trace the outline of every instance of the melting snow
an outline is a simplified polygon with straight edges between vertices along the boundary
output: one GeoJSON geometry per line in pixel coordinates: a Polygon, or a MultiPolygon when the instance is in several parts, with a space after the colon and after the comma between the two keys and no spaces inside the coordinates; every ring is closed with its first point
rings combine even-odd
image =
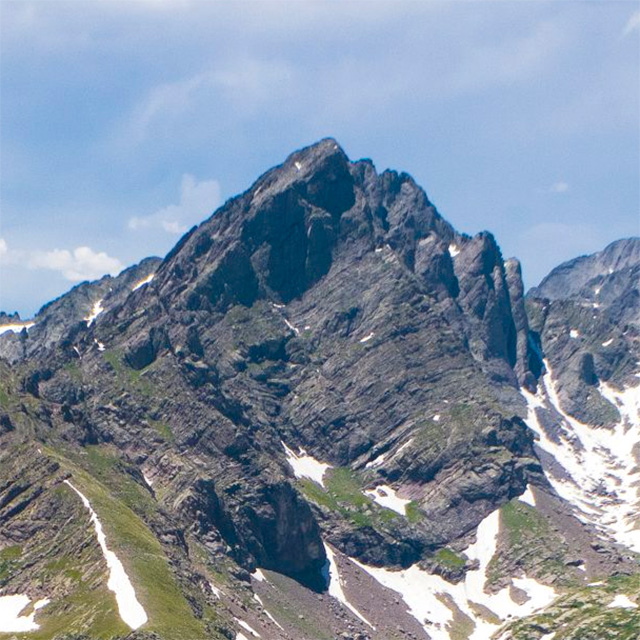
{"type": "Polygon", "coordinates": [[[146,483],[149,487],[152,487],[153,483],[153,480],[143,472],[142,471],[143,478],[146,483]]]}
{"type": "Polygon", "coordinates": [[[283,628],[264,606],[264,604],[262,600],[258,594],[254,593],[253,598],[259,603],[263,610],[265,614],[275,625],[284,630],[283,628]]]}
{"type": "Polygon", "coordinates": [[[101,342],[96,339],[94,339],[94,342],[97,346],[99,351],[104,351],[105,349],[105,345],[101,342]]]}
{"type": "Polygon", "coordinates": [[[91,506],[89,500],[67,480],[63,481],[80,497],[85,507],[89,510],[99,544],[109,569],[109,578],[107,586],[115,595],[119,613],[122,620],[130,627],[135,630],[147,622],[148,618],[146,612],[136,598],[135,591],[121,562],[114,552],[108,549],[104,532],[96,513],[91,506]]]}
{"type": "Polygon", "coordinates": [[[33,322],[25,322],[23,323],[17,323],[1,325],[0,328],[0,335],[1,335],[7,332],[11,332],[18,333],[22,331],[23,328],[27,330],[36,324],[33,322]]]}
{"type": "Polygon", "coordinates": [[[359,340],[360,343],[364,343],[368,341],[374,337],[374,332],[372,332],[363,338],[359,340]]]}
{"type": "Polygon", "coordinates": [[[331,464],[323,463],[308,455],[304,449],[300,448],[300,454],[296,454],[282,442],[282,446],[284,447],[288,462],[292,468],[295,476],[299,478],[305,477],[314,481],[324,487],[323,477],[327,469],[331,468],[331,464]]]}
{"type": "Polygon", "coordinates": [[[456,256],[460,253],[460,251],[459,247],[455,244],[450,244],[448,247],[448,251],[450,255],[452,258],[456,256]]]}
{"type": "Polygon", "coordinates": [[[638,516],[638,484],[640,480],[639,466],[633,450],[640,440],[640,386],[619,391],[606,384],[600,384],[599,389],[602,396],[617,407],[622,420],[609,428],[596,428],[580,422],[562,410],[549,364],[545,362],[547,371],[543,378],[543,383],[535,396],[526,390],[521,390],[528,404],[527,424],[540,436],[538,446],[552,456],[565,473],[555,475],[552,469],[547,472],[548,478],[558,493],[578,510],[580,520],[596,525],[600,533],[640,553],[640,530],[635,522],[638,516]],[[552,440],[540,423],[536,410],[546,409],[554,410],[558,414],[559,442],[552,440]]]}
{"type": "Polygon", "coordinates": [[[579,337],[580,335],[579,331],[575,329],[571,329],[570,332],[570,337],[574,339],[579,337]]]}
{"type": "Polygon", "coordinates": [[[222,591],[213,584],[214,583],[209,582],[209,586],[213,594],[217,599],[221,599],[222,593],[222,591]]]}
{"type": "Polygon", "coordinates": [[[155,273],[152,273],[143,279],[139,281],[132,287],[131,292],[135,291],[145,285],[149,283],[154,279],[155,273]]]}
{"type": "Polygon", "coordinates": [[[266,577],[263,573],[258,567],[252,574],[251,574],[253,578],[260,582],[266,581],[266,577]]]}
{"type": "Polygon", "coordinates": [[[0,632],[5,633],[14,633],[38,630],[39,626],[35,621],[35,616],[37,611],[50,603],[50,599],[43,599],[39,600],[34,603],[32,612],[27,616],[22,616],[18,615],[30,604],[30,599],[27,595],[19,594],[14,595],[0,596],[0,632]]]}
{"type": "Polygon", "coordinates": [[[387,485],[379,485],[373,489],[364,491],[364,493],[373,499],[377,503],[384,507],[392,510],[402,515],[406,515],[406,505],[412,501],[410,500],[401,498],[396,494],[395,490],[387,485]]]}
{"type": "Polygon", "coordinates": [[[291,330],[297,335],[299,335],[299,329],[294,326],[290,323],[288,319],[284,318],[284,321],[287,327],[291,330]]]}
{"type": "Polygon", "coordinates": [[[638,608],[637,604],[630,600],[628,596],[621,594],[617,594],[613,601],[609,603],[608,608],[638,608]]]}
{"type": "Polygon", "coordinates": [[[417,619],[433,640],[450,640],[451,625],[458,610],[473,620],[475,627],[468,640],[486,640],[501,626],[487,621],[478,610],[477,604],[486,607],[503,621],[509,617],[520,617],[528,615],[549,604],[557,595],[553,588],[541,584],[527,577],[513,579],[513,585],[527,594],[528,598],[522,605],[512,600],[510,587],[506,587],[494,595],[484,592],[487,568],[496,551],[500,522],[500,513],[498,509],[482,521],[477,529],[477,541],[468,547],[465,553],[471,560],[478,559],[479,569],[467,572],[464,582],[453,584],[414,565],[408,569],[397,571],[364,565],[353,559],[352,560],[384,586],[400,593],[409,608],[409,613],[417,619]]]}
{"type": "Polygon", "coordinates": [[[104,311],[102,304],[103,299],[101,299],[94,303],[88,316],[83,319],[87,322],[87,327],[90,327],[93,322],[94,322],[98,315],[104,311]]]}
{"type": "Polygon", "coordinates": [[[260,637],[260,634],[252,628],[249,624],[244,621],[237,618],[235,618],[236,622],[255,637],[260,637]]]}
{"type": "Polygon", "coordinates": [[[526,503],[534,507],[536,506],[535,496],[534,495],[531,487],[528,484],[524,493],[518,497],[518,501],[519,500],[526,503]]]}
{"type": "Polygon", "coordinates": [[[352,612],[357,617],[373,629],[375,628],[347,599],[342,587],[341,579],[333,550],[325,542],[324,546],[327,558],[327,564],[325,565],[324,572],[327,583],[329,594],[340,602],[352,612]]]}
{"type": "Polygon", "coordinates": [[[373,460],[367,463],[366,462],[365,468],[372,468],[378,466],[383,463],[384,460],[386,456],[386,453],[382,453],[373,460]]]}

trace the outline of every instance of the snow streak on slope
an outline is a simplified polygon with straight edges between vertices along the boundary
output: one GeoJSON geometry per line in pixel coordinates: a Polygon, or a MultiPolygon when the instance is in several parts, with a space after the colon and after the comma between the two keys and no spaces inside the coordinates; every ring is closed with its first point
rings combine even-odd
{"type": "Polygon", "coordinates": [[[581,520],[595,525],[604,537],[609,537],[635,551],[640,552],[639,504],[640,470],[637,455],[640,438],[640,386],[619,391],[600,383],[599,390],[602,396],[617,407],[623,419],[609,428],[596,428],[578,421],[562,409],[550,367],[545,360],[546,371],[541,387],[535,396],[523,388],[522,392],[528,404],[527,425],[539,435],[538,446],[553,457],[559,468],[552,466],[545,470],[548,478],[560,496],[575,507],[581,520]],[[557,437],[552,437],[544,427],[541,418],[545,409],[557,424],[557,437]]]}
{"type": "Polygon", "coordinates": [[[37,611],[49,603],[50,599],[42,599],[35,602],[31,613],[27,616],[21,616],[20,613],[26,608],[30,601],[30,599],[27,595],[19,594],[14,595],[0,596],[0,633],[14,633],[38,630],[39,626],[35,621],[35,616],[37,611]]]}
{"type": "Polygon", "coordinates": [[[334,553],[332,549],[325,542],[324,546],[327,559],[327,564],[324,570],[325,578],[327,582],[329,594],[340,602],[352,612],[352,613],[374,630],[375,628],[347,599],[342,587],[340,576],[334,553]]]}
{"type": "Polygon", "coordinates": [[[90,327],[95,320],[98,316],[98,315],[104,311],[102,304],[103,299],[101,299],[94,303],[88,316],[83,319],[87,322],[87,327],[90,327]]]}
{"type": "Polygon", "coordinates": [[[400,593],[409,608],[409,613],[417,619],[433,640],[450,640],[458,635],[455,626],[455,619],[462,613],[474,622],[475,627],[468,640],[487,640],[502,625],[491,621],[491,616],[482,616],[481,607],[485,607],[503,622],[509,617],[520,617],[528,615],[548,605],[557,595],[554,589],[527,577],[513,579],[513,585],[527,594],[527,601],[518,604],[511,596],[511,587],[506,587],[494,594],[485,593],[486,574],[489,564],[496,552],[500,523],[500,513],[497,509],[480,523],[477,532],[477,541],[466,549],[465,553],[470,559],[479,561],[478,569],[467,572],[464,582],[453,584],[414,565],[406,570],[396,571],[364,565],[356,560],[352,560],[384,586],[400,593]]]}
{"type": "Polygon", "coordinates": [[[63,481],[80,497],[85,507],[89,510],[99,544],[109,569],[109,578],[107,586],[115,595],[119,613],[122,620],[133,629],[137,629],[149,620],[146,613],[136,597],[134,589],[122,564],[114,552],[108,549],[102,526],[88,499],[67,480],[63,481]]]}
{"type": "Polygon", "coordinates": [[[131,290],[132,292],[137,290],[143,286],[151,282],[154,278],[155,274],[151,273],[146,277],[139,281],[133,286],[131,290]]]}

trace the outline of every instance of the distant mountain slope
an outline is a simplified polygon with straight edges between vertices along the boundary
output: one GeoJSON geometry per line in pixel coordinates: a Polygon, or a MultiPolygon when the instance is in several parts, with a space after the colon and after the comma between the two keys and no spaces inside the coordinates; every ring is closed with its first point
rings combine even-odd
{"type": "Polygon", "coordinates": [[[539,285],[531,290],[530,295],[534,297],[545,298],[552,300],[565,299],[581,293],[587,284],[592,280],[602,278],[615,272],[624,271],[629,268],[637,267],[640,262],[640,238],[632,237],[615,241],[599,252],[586,256],[582,256],[566,262],[556,267],[543,279],[539,285]]]}

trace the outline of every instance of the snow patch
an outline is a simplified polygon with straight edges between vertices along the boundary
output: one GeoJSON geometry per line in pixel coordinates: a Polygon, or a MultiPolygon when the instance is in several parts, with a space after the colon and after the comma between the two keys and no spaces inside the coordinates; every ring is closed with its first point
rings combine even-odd
{"type": "Polygon", "coordinates": [[[299,329],[294,326],[290,323],[288,319],[284,318],[284,321],[287,327],[297,335],[299,335],[300,332],[299,329]]]}
{"type": "Polygon", "coordinates": [[[5,633],[15,633],[38,630],[39,626],[35,621],[35,616],[38,610],[49,604],[50,600],[45,598],[37,601],[34,603],[32,612],[27,616],[20,616],[20,613],[30,604],[30,599],[27,595],[21,594],[0,596],[0,632],[5,633]]]}
{"type": "Polygon", "coordinates": [[[372,576],[382,585],[399,593],[409,608],[409,613],[414,616],[433,640],[450,640],[450,625],[453,621],[456,608],[471,619],[476,625],[468,640],[487,640],[501,625],[487,621],[478,610],[477,604],[487,608],[503,621],[509,618],[526,616],[548,605],[557,595],[554,589],[527,577],[513,579],[513,585],[526,593],[528,598],[522,605],[512,600],[510,586],[506,587],[496,594],[489,594],[484,591],[487,568],[497,549],[497,540],[500,528],[500,513],[498,509],[482,521],[477,529],[477,541],[468,547],[465,553],[471,560],[478,560],[478,569],[467,572],[464,582],[453,584],[414,565],[404,570],[397,571],[365,565],[354,559],[350,559],[372,576]],[[454,607],[447,601],[453,601],[454,607]]]}
{"type": "Polygon", "coordinates": [[[24,329],[28,330],[35,325],[35,322],[25,322],[23,323],[16,323],[1,325],[0,328],[0,335],[9,332],[20,333],[24,329]]]}
{"type": "Polygon", "coordinates": [[[535,507],[536,505],[535,497],[532,490],[531,486],[527,484],[527,487],[524,493],[518,497],[518,501],[519,500],[528,504],[531,506],[535,507]]]}
{"type": "Polygon", "coordinates": [[[302,164],[299,162],[297,161],[294,163],[297,171],[299,172],[302,168],[302,164]]]}
{"type": "Polygon", "coordinates": [[[602,382],[598,390],[604,398],[616,406],[621,416],[621,421],[605,428],[598,428],[582,423],[565,412],[561,405],[549,363],[545,361],[546,372],[537,394],[533,395],[525,389],[520,390],[528,404],[527,425],[540,436],[537,445],[551,456],[562,469],[562,473],[554,473],[553,469],[547,471],[547,477],[559,495],[573,505],[581,521],[594,525],[604,538],[611,538],[635,551],[640,553],[640,531],[637,520],[640,503],[638,492],[640,477],[638,461],[634,453],[634,448],[640,440],[640,386],[617,390],[602,382]],[[559,439],[551,439],[541,423],[537,414],[541,409],[556,415],[559,439]]]}
{"type": "Polygon", "coordinates": [[[613,338],[610,339],[602,343],[602,346],[605,347],[606,347],[612,344],[613,342],[613,338]]]}
{"type": "Polygon", "coordinates": [[[242,620],[237,618],[235,618],[236,622],[247,631],[255,637],[260,637],[260,634],[252,628],[249,624],[242,620]]]}
{"type": "Polygon", "coordinates": [[[109,578],[107,586],[115,595],[119,613],[121,618],[130,628],[135,630],[147,622],[148,618],[146,613],[142,606],[136,598],[135,591],[121,562],[114,552],[108,549],[105,535],[101,524],[88,499],[74,486],[66,479],[64,482],[78,495],[89,512],[95,529],[97,539],[109,569],[109,578]]]}
{"type": "Polygon", "coordinates": [[[132,292],[137,290],[145,285],[149,283],[154,279],[155,275],[155,273],[151,273],[146,277],[139,281],[133,286],[131,290],[132,292]]]}
{"type": "Polygon", "coordinates": [[[333,550],[324,542],[325,551],[327,558],[327,562],[324,568],[323,572],[327,583],[329,595],[335,598],[351,611],[357,617],[370,627],[375,630],[375,627],[348,601],[342,587],[341,579],[333,550]]]}
{"type": "Polygon", "coordinates": [[[366,463],[365,467],[366,469],[371,468],[378,466],[383,463],[384,460],[386,456],[386,453],[382,453],[373,460],[367,463],[366,463]]]}
{"type": "Polygon", "coordinates": [[[579,331],[575,329],[571,329],[569,333],[571,338],[575,339],[579,337],[580,335],[579,331]]]}
{"type": "Polygon", "coordinates": [[[89,315],[84,318],[87,324],[89,328],[96,319],[101,312],[105,311],[102,305],[103,299],[100,299],[93,304],[91,309],[89,315]]]}
{"type": "Polygon", "coordinates": [[[361,343],[364,343],[368,341],[374,337],[375,333],[373,331],[366,336],[358,341],[361,343]]]}
{"type": "Polygon", "coordinates": [[[435,422],[439,422],[440,420],[440,416],[441,415],[437,414],[433,416],[432,420],[435,422]]]}
{"type": "Polygon", "coordinates": [[[372,498],[375,502],[384,507],[392,510],[402,515],[406,515],[406,505],[410,503],[411,500],[400,498],[397,494],[395,490],[387,485],[380,485],[372,489],[363,491],[368,496],[372,498]]]}
{"type": "Polygon", "coordinates": [[[609,608],[638,608],[638,605],[629,599],[629,597],[623,594],[619,594],[606,606],[609,608]]]}
{"type": "Polygon", "coordinates": [[[266,581],[266,577],[262,571],[258,568],[251,574],[253,578],[259,582],[261,582],[266,581]]]}
{"type": "Polygon", "coordinates": [[[213,584],[214,583],[209,582],[209,586],[213,594],[217,599],[221,599],[222,593],[222,591],[213,584]]]}
{"type": "Polygon", "coordinates": [[[94,342],[97,346],[99,351],[105,351],[105,345],[101,342],[96,339],[94,339],[94,342]]]}
{"type": "Polygon", "coordinates": [[[448,251],[450,255],[452,258],[456,256],[460,253],[460,248],[455,244],[450,244],[448,247],[448,251]]]}
{"type": "Polygon", "coordinates": [[[144,471],[142,473],[145,483],[151,488],[153,484],[153,481],[149,476],[148,477],[144,471]]]}
{"type": "Polygon", "coordinates": [[[324,487],[323,477],[325,473],[332,465],[318,461],[307,453],[303,448],[299,449],[300,454],[296,454],[282,441],[282,445],[286,453],[287,461],[290,465],[296,477],[301,478],[305,477],[310,479],[324,487]]]}

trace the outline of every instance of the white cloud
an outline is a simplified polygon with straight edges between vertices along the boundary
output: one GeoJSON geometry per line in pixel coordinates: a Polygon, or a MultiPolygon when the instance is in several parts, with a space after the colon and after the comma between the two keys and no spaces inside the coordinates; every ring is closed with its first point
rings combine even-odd
{"type": "Polygon", "coordinates": [[[199,182],[191,175],[184,173],[181,183],[179,204],[173,204],[163,208],[147,216],[129,218],[128,227],[133,230],[159,228],[171,234],[181,234],[187,231],[192,225],[200,222],[214,211],[220,205],[220,186],[216,180],[206,180],[199,182]]]}
{"type": "Polygon", "coordinates": [[[4,238],[0,238],[0,263],[30,269],[45,269],[58,272],[66,279],[73,282],[98,279],[106,274],[115,275],[121,271],[124,267],[120,260],[109,255],[105,252],[95,251],[87,246],[79,246],[72,250],[62,249],[55,249],[47,251],[39,250],[27,250],[10,248],[8,244],[4,238]]]}
{"type": "Polygon", "coordinates": [[[640,9],[639,11],[634,12],[628,20],[624,28],[622,34],[622,38],[627,36],[634,31],[640,30],[640,9]]]}
{"type": "Polygon", "coordinates": [[[566,193],[570,187],[568,183],[564,181],[558,181],[549,187],[549,192],[558,194],[562,193],[566,193]]]}
{"type": "Polygon", "coordinates": [[[97,252],[86,246],[81,246],[72,250],[56,249],[49,251],[34,251],[27,254],[26,265],[31,269],[46,269],[59,272],[68,280],[74,282],[98,279],[106,274],[115,275],[122,270],[123,266],[119,259],[110,256],[104,252],[97,252]]]}

